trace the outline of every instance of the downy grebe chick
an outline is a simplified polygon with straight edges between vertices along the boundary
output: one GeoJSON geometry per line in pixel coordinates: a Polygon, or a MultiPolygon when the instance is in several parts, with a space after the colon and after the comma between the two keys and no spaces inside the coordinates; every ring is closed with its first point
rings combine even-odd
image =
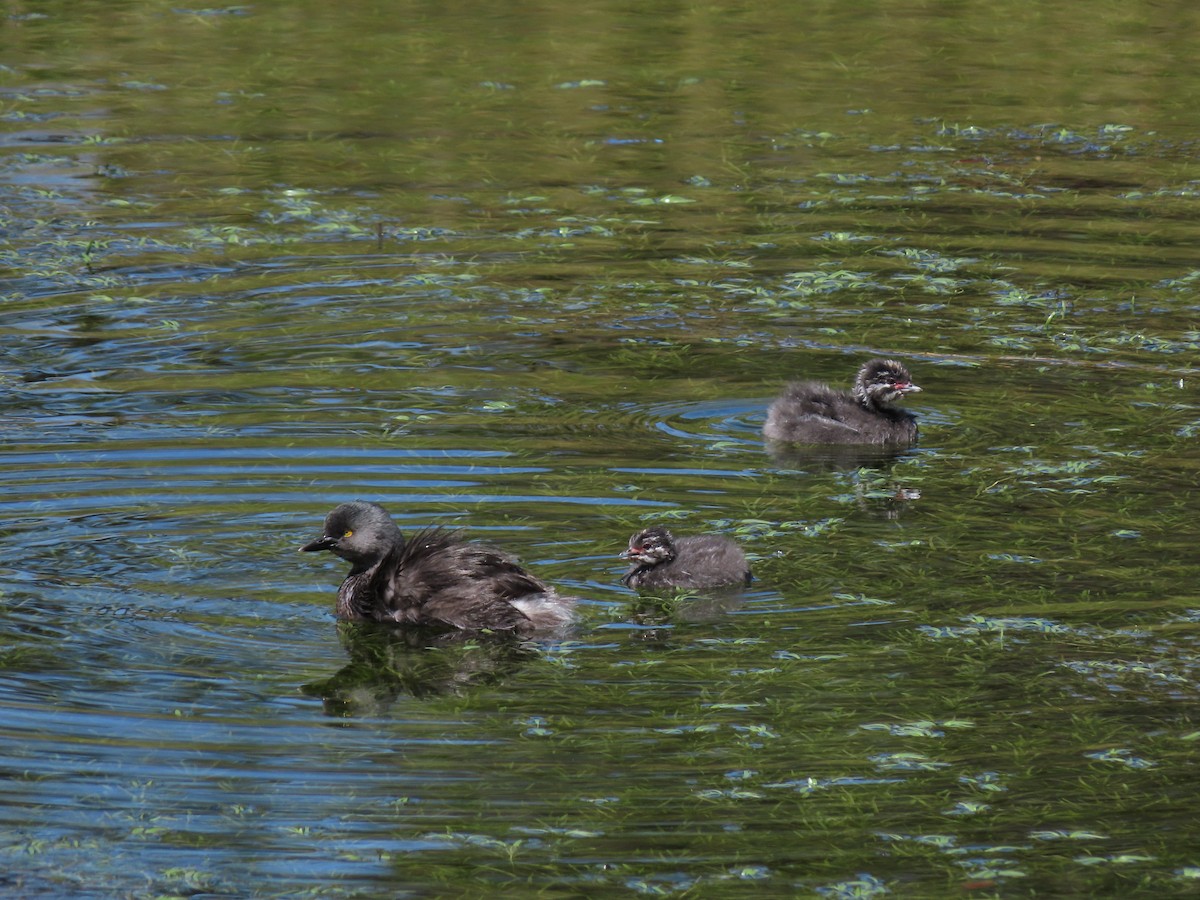
{"type": "Polygon", "coordinates": [[[298,549],[307,552],[327,550],[351,563],[351,570],[339,588],[336,607],[338,618],[473,632],[483,630],[524,634],[562,628],[572,621],[573,600],[557,595],[548,585],[522,568],[512,557],[492,547],[464,541],[458,531],[435,527],[422,529],[406,539],[386,511],[375,503],[356,501],[338,505],[326,518],[322,535],[298,549]]]}
{"type": "Polygon", "coordinates": [[[852,391],[841,391],[817,382],[794,382],[787,385],[781,394],[771,405],[762,431],[768,441],[795,443],[834,444],[911,444],[917,440],[918,430],[914,414],[891,405],[906,395],[921,391],[904,365],[896,360],[872,359],[863,365],[857,374],[852,391]]]}
{"type": "Polygon", "coordinates": [[[621,556],[634,562],[622,579],[623,583],[637,590],[680,588],[687,589],[706,589],[749,584],[751,580],[750,568],[742,549],[730,539],[719,535],[704,535],[675,538],[666,528],[656,526],[641,530],[631,537],[628,548],[621,556]]]}

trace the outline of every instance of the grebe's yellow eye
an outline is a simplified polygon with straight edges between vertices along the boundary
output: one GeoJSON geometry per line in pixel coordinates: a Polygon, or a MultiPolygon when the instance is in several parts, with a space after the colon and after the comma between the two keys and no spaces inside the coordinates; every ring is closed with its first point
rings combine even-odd
{"type": "Polygon", "coordinates": [[[351,530],[347,530],[343,533],[342,537],[346,538],[350,537],[355,533],[351,530]]]}

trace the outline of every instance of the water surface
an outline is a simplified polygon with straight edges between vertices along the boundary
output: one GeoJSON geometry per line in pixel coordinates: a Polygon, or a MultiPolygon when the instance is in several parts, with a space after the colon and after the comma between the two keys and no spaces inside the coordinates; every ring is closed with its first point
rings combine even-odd
{"type": "Polygon", "coordinates": [[[1144,3],[1039,9],[994,3],[645,8],[278,4],[199,9],[135,2],[9,8],[0,78],[1,505],[6,522],[0,571],[0,886],[18,896],[631,896],[1186,896],[1196,891],[1197,581],[1196,225],[1197,60],[1184,40],[1193,11],[1144,3]],[[485,642],[424,648],[331,618],[341,562],[296,553],[335,503],[358,497],[385,503],[404,528],[451,523],[509,549],[581,602],[581,628],[570,641],[514,648],[485,642]],[[758,437],[768,401],[793,376],[847,383],[862,360],[880,353],[905,359],[920,384],[921,444],[884,463],[835,450],[769,454],[758,437]],[[742,595],[640,599],[621,587],[618,554],[632,530],[653,523],[736,536],[752,556],[757,582],[742,595]]]}

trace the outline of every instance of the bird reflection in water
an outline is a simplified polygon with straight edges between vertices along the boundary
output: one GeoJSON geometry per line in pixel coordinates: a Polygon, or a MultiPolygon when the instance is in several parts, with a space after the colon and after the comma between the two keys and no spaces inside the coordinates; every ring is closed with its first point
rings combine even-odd
{"type": "Polygon", "coordinates": [[[340,622],[337,626],[340,641],[350,661],[330,677],[304,685],[301,689],[305,695],[321,698],[327,715],[346,717],[367,716],[382,712],[403,696],[421,699],[447,695],[459,695],[477,687],[501,683],[528,663],[542,656],[541,648],[535,642],[514,639],[511,635],[480,633],[470,634],[397,627],[365,622],[340,622]]]}

